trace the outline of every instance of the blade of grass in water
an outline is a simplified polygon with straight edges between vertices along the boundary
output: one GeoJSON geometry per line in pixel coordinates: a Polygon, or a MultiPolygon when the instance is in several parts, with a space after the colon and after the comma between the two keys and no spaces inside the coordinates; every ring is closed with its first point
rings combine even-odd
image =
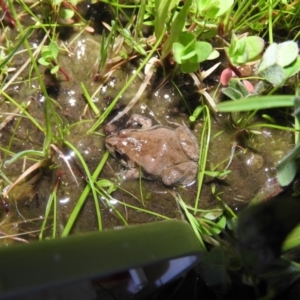
{"type": "Polygon", "coordinates": [[[41,227],[39,236],[39,240],[41,240],[43,239],[43,235],[47,222],[53,202],[54,200],[55,202],[54,196],[55,192],[51,193],[47,202],[46,208],[44,216],[44,219],[41,227]]]}
{"type": "Polygon", "coordinates": [[[204,178],[207,159],[209,147],[211,132],[211,122],[209,108],[206,106],[204,106],[204,121],[203,130],[201,135],[200,148],[200,154],[198,164],[199,168],[198,173],[198,185],[194,208],[196,213],[197,207],[198,209],[199,200],[201,193],[204,178]]]}
{"type": "Polygon", "coordinates": [[[292,107],[294,104],[294,96],[288,95],[289,96],[283,95],[276,95],[272,96],[268,96],[252,97],[235,101],[228,101],[217,104],[217,110],[220,112],[248,111],[253,110],[273,108],[282,107],[292,107]]]}
{"type": "MultiPolygon", "coordinates": [[[[36,59],[34,58],[29,42],[27,38],[25,38],[23,43],[31,60],[33,68],[36,73],[39,84],[45,98],[44,107],[44,113],[46,126],[44,143],[43,148],[44,156],[48,156],[49,155],[50,145],[52,142],[52,131],[50,113],[51,109],[49,109],[51,105],[51,101],[46,89],[43,78],[37,65],[36,59]]],[[[16,22],[18,30],[19,30],[21,34],[25,35],[22,24],[20,22],[19,17],[16,11],[15,7],[12,3],[12,1],[9,1],[9,7],[16,22]]]]}
{"type": "Polygon", "coordinates": [[[199,224],[197,220],[188,210],[184,202],[180,196],[180,195],[177,194],[176,196],[177,200],[179,203],[185,214],[185,215],[193,229],[195,234],[198,239],[201,246],[204,251],[206,252],[207,250],[201,235],[198,229],[199,224]]]}
{"type": "Polygon", "coordinates": [[[33,124],[33,125],[37,127],[40,131],[45,132],[45,128],[44,128],[37,122],[35,118],[30,115],[27,111],[28,102],[24,102],[20,104],[17,102],[11,97],[6,93],[0,89],[0,93],[10,102],[16,107],[20,110],[20,113],[25,115],[33,124]]]}
{"type": "Polygon", "coordinates": [[[100,111],[99,110],[93,101],[88,92],[83,82],[81,82],[81,86],[84,96],[86,99],[91,108],[96,116],[99,116],[100,115],[100,111]]]}
{"type": "Polygon", "coordinates": [[[65,140],[65,144],[72,149],[80,160],[88,178],[88,183],[85,188],[83,192],[77,202],[69,219],[68,220],[66,225],[62,233],[62,237],[67,236],[70,232],[82,207],[83,206],[90,191],[92,190],[93,195],[94,199],[98,223],[99,230],[102,230],[102,226],[101,215],[96,190],[94,184],[99,175],[102,170],[105,163],[109,155],[108,151],[105,152],[100,162],[97,167],[92,176],[91,176],[88,168],[83,158],[76,148],[72,144],[65,140]]]}
{"type": "Polygon", "coordinates": [[[58,177],[55,184],[53,191],[50,195],[47,204],[44,217],[44,220],[42,224],[39,236],[39,240],[42,240],[43,236],[43,233],[46,226],[49,215],[52,205],[53,203],[53,221],[52,238],[55,238],[56,236],[57,224],[57,192],[61,179],[61,172],[59,172],[58,177]]]}

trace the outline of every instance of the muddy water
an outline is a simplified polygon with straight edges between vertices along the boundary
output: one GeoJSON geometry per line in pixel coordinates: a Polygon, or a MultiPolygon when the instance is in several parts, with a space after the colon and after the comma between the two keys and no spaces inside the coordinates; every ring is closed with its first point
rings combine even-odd
{"type": "MultiPolygon", "coordinates": [[[[128,62],[119,67],[104,84],[93,80],[97,71],[100,37],[84,32],[73,36],[60,45],[69,51],[61,51],[58,63],[71,77],[68,83],[60,73],[57,78],[41,68],[49,94],[53,100],[52,104],[60,122],[55,124],[55,115],[50,113],[53,126],[53,135],[51,151],[51,162],[41,169],[41,175],[35,183],[26,184],[27,179],[24,180],[24,189],[11,195],[5,201],[9,207],[9,214],[0,208],[0,223],[4,232],[8,234],[33,231],[21,237],[25,239],[36,239],[42,223],[47,202],[51,193],[57,188],[57,218],[58,222],[57,235],[62,232],[67,221],[87,183],[87,177],[81,163],[74,153],[63,143],[64,138],[80,152],[92,174],[106,151],[104,144],[105,137],[103,124],[92,134],[86,134],[95,122],[96,118],[83,96],[81,82],[85,85],[94,102],[102,113],[139,65],[138,61],[128,62]],[[62,157],[61,152],[69,163],[76,177],[76,182],[62,157]],[[63,138],[59,133],[59,129],[63,129],[63,138]]],[[[288,133],[259,127],[260,134],[242,134],[236,129],[230,128],[229,116],[213,113],[212,118],[212,132],[206,170],[223,170],[226,166],[231,172],[225,177],[216,179],[206,176],[199,202],[201,208],[215,207],[218,203],[211,191],[213,185],[221,199],[236,210],[243,207],[250,201],[261,186],[274,177],[276,164],[292,146],[292,136],[288,133]]],[[[109,201],[99,195],[103,225],[104,229],[124,225],[124,221],[117,215],[116,209],[128,224],[134,224],[154,221],[166,218],[181,218],[181,214],[173,194],[178,192],[186,203],[193,206],[196,198],[197,184],[187,187],[174,186],[168,188],[159,181],[139,180],[124,181],[118,175],[122,170],[121,164],[110,156],[98,179],[107,179],[117,186],[109,201]]],[[[189,114],[199,102],[200,98],[192,81],[187,75],[175,79],[189,107],[185,105],[179,92],[170,81],[164,82],[158,70],[152,78],[152,85],[148,87],[130,113],[136,113],[150,117],[158,124],[168,125],[168,121],[183,122],[190,128],[199,141],[204,123],[201,117],[194,124],[190,124],[188,118],[189,114]]],[[[2,189],[41,158],[29,156],[9,165],[4,163],[15,153],[31,149],[42,151],[44,139],[44,133],[19,111],[2,129],[0,143],[2,179],[2,189]]],[[[37,80],[15,83],[8,88],[7,93],[18,103],[30,101],[27,110],[44,128],[44,99],[39,90],[37,80]]],[[[94,202],[91,194],[85,202],[72,232],[98,230],[94,202]]],[[[121,111],[135,95],[143,81],[144,75],[140,74],[123,94],[115,108],[115,112],[121,111]]],[[[11,113],[16,114],[14,105],[2,99],[0,104],[1,116],[0,122],[4,122],[11,113]]],[[[51,235],[51,218],[44,235],[51,235]]],[[[254,122],[261,122],[259,114],[254,122]]],[[[25,69],[23,76],[25,80],[27,74],[25,69]]],[[[28,57],[24,53],[23,62],[28,57]]]]}

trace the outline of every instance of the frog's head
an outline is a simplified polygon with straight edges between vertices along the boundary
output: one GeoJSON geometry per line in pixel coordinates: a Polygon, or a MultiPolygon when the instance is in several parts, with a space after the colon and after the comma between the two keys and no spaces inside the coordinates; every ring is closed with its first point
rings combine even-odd
{"type": "Polygon", "coordinates": [[[127,164],[128,159],[127,155],[122,151],[122,147],[120,147],[120,139],[117,134],[113,134],[113,135],[107,137],[105,141],[105,145],[107,149],[110,153],[116,160],[120,161],[121,164],[125,166],[128,166],[128,162],[127,164]]]}

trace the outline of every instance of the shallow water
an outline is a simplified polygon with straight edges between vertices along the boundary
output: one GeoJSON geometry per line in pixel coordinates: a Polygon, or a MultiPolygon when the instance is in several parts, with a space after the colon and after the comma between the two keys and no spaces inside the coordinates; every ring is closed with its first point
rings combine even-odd
{"type": "MultiPolygon", "coordinates": [[[[81,82],[85,85],[94,102],[102,114],[138,66],[139,61],[127,62],[114,72],[105,84],[93,80],[96,73],[100,36],[83,32],[72,36],[67,40],[61,42],[61,46],[69,50],[60,53],[58,63],[71,76],[68,83],[60,73],[57,78],[41,68],[45,74],[44,80],[49,93],[53,100],[52,104],[64,130],[64,138],[80,152],[92,174],[106,151],[104,144],[105,136],[103,123],[94,134],[86,134],[96,119],[85,99],[81,87],[81,82]]],[[[216,192],[222,200],[236,210],[244,207],[264,184],[274,177],[276,164],[292,146],[292,137],[290,133],[266,128],[259,128],[260,134],[242,134],[236,129],[231,129],[228,115],[212,114],[212,131],[206,170],[222,170],[227,166],[231,172],[224,178],[205,177],[199,204],[200,208],[211,208],[219,204],[212,192],[212,187],[216,187],[216,192]],[[232,162],[228,164],[232,155],[232,162]]],[[[58,134],[59,129],[54,122],[54,114],[50,113],[55,134],[52,142],[66,157],[77,179],[76,183],[60,154],[52,146],[51,151],[51,164],[41,168],[42,176],[33,184],[24,185],[24,192],[12,194],[5,201],[9,206],[9,214],[0,208],[0,223],[6,234],[40,229],[49,195],[57,188],[57,235],[60,235],[87,182],[85,171],[75,153],[68,148],[58,134]]],[[[111,194],[113,198],[108,201],[99,196],[103,225],[104,229],[125,225],[115,210],[121,214],[128,224],[135,224],[154,221],[166,218],[182,218],[181,213],[173,194],[178,192],[188,205],[194,206],[197,189],[197,184],[187,187],[174,186],[168,188],[159,181],[139,180],[122,181],[118,175],[122,169],[121,165],[110,156],[98,179],[108,179],[119,188],[111,194]],[[124,203],[137,208],[124,207],[124,203]],[[143,212],[138,209],[145,209],[150,212],[143,212]]],[[[169,126],[168,121],[183,123],[189,126],[196,137],[200,141],[203,125],[201,118],[191,125],[188,119],[188,112],[193,110],[200,100],[196,87],[188,76],[174,77],[178,87],[183,90],[183,95],[189,106],[187,107],[178,91],[170,81],[164,82],[159,70],[152,79],[150,85],[130,112],[149,116],[158,124],[169,126]]],[[[14,153],[29,149],[42,150],[45,135],[28,118],[18,116],[21,111],[1,130],[0,148],[3,177],[2,188],[8,185],[6,178],[13,181],[37,161],[23,158],[8,166],[4,164],[14,153]]],[[[44,127],[44,98],[39,91],[37,80],[19,82],[12,85],[5,91],[17,102],[31,101],[26,110],[44,127]]],[[[97,222],[93,198],[89,195],[73,228],[73,232],[97,230],[97,222]]],[[[115,113],[122,110],[135,95],[145,76],[140,74],[121,97],[115,108],[115,113]]],[[[14,105],[3,99],[0,103],[1,123],[15,110],[14,105]]],[[[39,234],[35,232],[22,236],[26,239],[36,239],[39,234]]],[[[45,234],[51,235],[51,222],[49,222],[45,234]]],[[[253,122],[260,123],[261,119],[259,113],[253,122]]],[[[19,61],[26,61],[28,55],[24,53],[24,58],[19,61]]],[[[208,86],[212,94],[214,86],[208,86]]],[[[5,244],[12,240],[5,239],[5,244]]],[[[119,122],[118,127],[124,126],[119,122]]]]}

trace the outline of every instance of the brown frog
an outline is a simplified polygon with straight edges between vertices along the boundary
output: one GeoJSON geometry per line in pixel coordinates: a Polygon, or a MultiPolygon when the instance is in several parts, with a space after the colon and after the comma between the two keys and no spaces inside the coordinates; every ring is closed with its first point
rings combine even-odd
{"type": "Polygon", "coordinates": [[[109,151],[116,159],[120,159],[121,164],[128,168],[124,178],[139,178],[139,170],[142,170],[143,177],[149,179],[161,179],[164,184],[168,186],[175,184],[189,185],[193,183],[197,174],[198,166],[199,149],[197,139],[187,127],[176,123],[170,123],[177,126],[175,128],[159,125],[153,126],[150,119],[135,114],[130,118],[143,126],[139,129],[124,129],[107,137],[105,141],[105,145],[109,151]]]}

